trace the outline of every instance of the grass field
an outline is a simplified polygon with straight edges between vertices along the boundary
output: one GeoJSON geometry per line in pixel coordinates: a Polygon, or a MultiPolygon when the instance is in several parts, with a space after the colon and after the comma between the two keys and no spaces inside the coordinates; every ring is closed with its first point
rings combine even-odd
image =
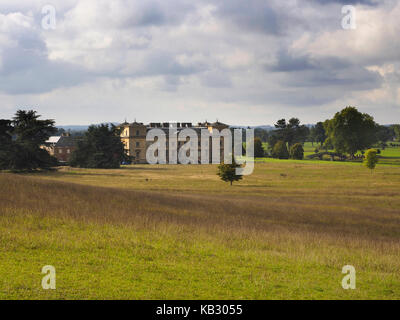
{"type": "MultiPolygon", "coordinates": [[[[392,165],[400,165],[400,148],[399,146],[393,147],[389,146],[390,142],[388,142],[388,147],[384,150],[380,148],[375,148],[381,150],[381,154],[379,154],[379,163],[381,164],[392,165]]],[[[304,145],[304,156],[306,161],[307,159],[308,161],[307,156],[314,154],[315,154],[315,149],[320,146],[318,143],[305,142],[304,145]]],[[[263,142],[263,146],[265,150],[267,150],[268,144],[263,142]]],[[[325,161],[330,161],[330,157],[328,156],[327,156],[325,161]]],[[[328,150],[333,152],[335,150],[328,150]]],[[[314,160],[309,160],[312,161],[316,161],[314,160]]]]}
{"type": "Polygon", "coordinates": [[[358,163],[317,161],[266,160],[256,164],[255,172],[232,186],[217,179],[215,166],[149,165],[127,166],[117,170],[93,170],[64,167],[54,172],[25,175],[0,173],[0,299],[293,299],[400,299],[400,166],[378,165],[373,173],[358,163]],[[43,265],[53,265],[57,272],[57,290],[43,290],[41,286],[43,265]],[[341,288],[342,267],[349,264],[356,268],[357,287],[354,291],[341,288]]]}

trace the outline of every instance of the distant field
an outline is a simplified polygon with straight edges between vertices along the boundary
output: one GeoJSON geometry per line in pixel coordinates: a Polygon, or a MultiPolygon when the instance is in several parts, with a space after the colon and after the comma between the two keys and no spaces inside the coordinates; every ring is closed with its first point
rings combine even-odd
{"type": "Polygon", "coordinates": [[[0,174],[0,299],[7,299],[237,299],[400,299],[400,166],[379,165],[373,173],[358,163],[345,162],[272,160],[256,163],[255,173],[232,186],[219,180],[216,174],[216,166],[150,165],[127,166],[117,170],[98,170],[62,168],[55,172],[24,175],[0,174]],[[41,267],[52,264],[57,269],[57,289],[49,292],[41,288],[41,267]],[[341,288],[342,266],[352,264],[357,270],[357,290],[345,290],[341,288]]]}
{"type": "MultiPolygon", "coordinates": [[[[381,154],[379,155],[380,159],[379,162],[380,164],[395,165],[400,165],[400,147],[391,147],[389,146],[384,150],[380,148],[376,148],[381,150],[381,154]]],[[[305,143],[304,144],[304,154],[305,160],[308,160],[307,158],[306,157],[315,153],[315,149],[320,145],[316,143],[312,144],[311,142],[307,142],[305,143]]],[[[263,143],[263,146],[266,151],[267,149],[268,143],[263,143]]],[[[329,157],[328,157],[327,161],[330,161],[329,157]]],[[[309,160],[310,161],[316,161],[314,160],[309,160]]],[[[334,150],[329,150],[332,151],[334,150]]]]}

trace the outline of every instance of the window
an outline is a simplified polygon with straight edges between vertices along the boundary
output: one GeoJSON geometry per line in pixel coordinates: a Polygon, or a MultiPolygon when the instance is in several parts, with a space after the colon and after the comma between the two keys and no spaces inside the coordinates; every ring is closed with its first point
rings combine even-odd
{"type": "Polygon", "coordinates": [[[64,150],[60,149],[58,150],[59,154],[62,154],[64,152],[62,151],[64,150]]]}
{"type": "Polygon", "coordinates": [[[71,150],[69,149],[67,149],[67,154],[70,154],[71,150]]]}
{"type": "Polygon", "coordinates": [[[139,130],[136,130],[136,136],[139,136],[140,134],[139,130]]]}
{"type": "Polygon", "coordinates": [[[138,142],[136,142],[136,147],[140,147],[140,143],[138,142]]]}

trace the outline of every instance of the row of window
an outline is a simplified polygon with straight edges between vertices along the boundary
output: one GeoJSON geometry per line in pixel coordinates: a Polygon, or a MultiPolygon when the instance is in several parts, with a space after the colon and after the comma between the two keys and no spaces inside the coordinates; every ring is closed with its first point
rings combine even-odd
{"type": "MultiPolygon", "coordinates": [[[[125,130],[124,133],[125,136],[129,136],[129,131],[127,130],[125,130]]],[[[140,136],[140,131],[138,130],[136,130],[135,134],[136,136],[140,136]]]]}
{"type": "MultiPolygon", "coordinates": [[[[181,141],[179,141],[178,144],[178,146],[182,146],[182,145],[187,142],[181,141]]],[[[189,144],[189,146],[193,147],[194,146],[194,142],[192,140],[189,144]]],[[[140,147],[140,142],[136,142],[136,147],[140,147]]],[[[177,143],[173,142],[170,144],[174,147],[177,145],[175,144],[177,143]]],[[[223,142],[221,139],[220,144],[222,146],[223,146],[223,142]]],[[[198,145],[201,146],[201,142],[199,140],[198,145]]]]}
{"type": "MultiPolygon", "coordinates": [[[[61,154],[63,154],[63,150],[65,149],[58,149],[58,153],[61,154]]],[[[66,149],[66,153],[69,154],[71,153],[71,150],[70,149],[66,149]]]]}

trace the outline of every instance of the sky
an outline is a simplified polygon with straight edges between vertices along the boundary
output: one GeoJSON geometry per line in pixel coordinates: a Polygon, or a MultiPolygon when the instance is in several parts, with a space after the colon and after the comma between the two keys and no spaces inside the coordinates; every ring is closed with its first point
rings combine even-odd
{"type": "Polygon", "coordinates": [[[234,125],[270,125],[282,118],[298,117],[302,123],[313,123],[333,117],[336,112],[349,105],[373,116],[381,124],[400,123],[400,1],[394,0],[267,0],[47,0],[0,0],[0,118],[11,118],[17,109],[34,109],[45,118],[55,119],[58,125],[83,125],[106,122],[158,122],[175,121],[192,122],[217,120],[234,125]],[[355,13],[350,17],[347,10],[342,11],[344,5],[352,5],[355,13]],[[354,23],[352,29],[342,27],[350,22],[354,23]]]}

